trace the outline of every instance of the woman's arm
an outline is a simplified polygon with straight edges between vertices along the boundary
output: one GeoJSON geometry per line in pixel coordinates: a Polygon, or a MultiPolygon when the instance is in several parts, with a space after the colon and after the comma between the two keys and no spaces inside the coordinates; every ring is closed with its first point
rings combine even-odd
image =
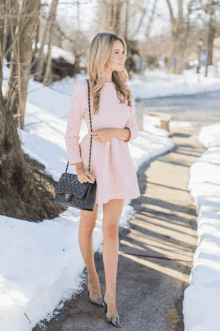
{"type": "Polygon", "coordinates": [[[125,128],[123,129],[114,129],[113,137],[114,136],[116,138],[120,139],[124,141],[128,141],[130,140],[131,132],[129,128],[125,128]]]}
{"type": "Polygon", "coordinates": [[[138,125],[136,120],[136,116],[135,103],[133,96],[132,98],[132,102],[131,107],[129,113],[129,117],[125,125],[125,128],[121,129],[115,129],[114,133],[114,137],[118,138],[124,141],[124,142],[128,142],[136,139],[138,135],[138,125]]]}
{"type": "Polygon", "coordinates": [[[77,171],[83,168],[83,165],[80,153],[79,139],[80,139],[79,133],[80,133],[81,122],[84,114],[83,99],[82,101],[83,93],[83,85],[75,83],[73,89],[70,102],[69,113],[66,131],[65,140],[69,162],[69,164],[75,166],[77,171]]]}
{"type": "Polygon", "coordinates": [[[77,171],[84,169],[83,163],[81,162],[73,164],[70,164],[74,166],[75,166],[76,172],[77,173],[79,172],[77,171]]]}

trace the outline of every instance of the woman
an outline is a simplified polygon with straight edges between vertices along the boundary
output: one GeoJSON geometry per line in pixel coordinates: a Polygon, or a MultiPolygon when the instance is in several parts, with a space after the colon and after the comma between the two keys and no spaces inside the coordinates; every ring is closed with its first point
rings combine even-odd
{"type": "Polygon", "coordinates": [[[105,305],[107,313],[106,315],[107,321],[120,328],[120,323],[116,305],[116,280],[118,260],[118,250],[119,246],[118,233],[119,222],[123,209],[124,199],[132,199],[140,196],[135,168],[129,151],[128,142],[136,139],[138,135],[138,126],[136,121],[135,104],[130,90],[126,84],[128,77],[127,71],[124,67],[127,49],[125,41],[121,38],[111,33],[98,33],[91,43],[88,70],[90,89],[90,104],[92,120],[92,133],[90,130],[87,81],[83,80],[74,84],[73,92],[71,97],[68,121],[65,139],[69,161],[69,164],[75,166],[78,180],[82,183],[97,181],[96,199],[93,211],[81,210],[78,239],[81,252],[88,271],[88,288],[91,301],[101,306],[105,305]],[[102,302],[99,279],[96,270],[94,260],[93,231],[96,221],[99,202],[103,204],[103,259],[106,283],[106,290],[102,302]],[[86,123],[89,133],[79,143],[79,136],[82,118],[86,123]],[[92,136],[91,171],[88,172],[90,133],[92,136]]]}

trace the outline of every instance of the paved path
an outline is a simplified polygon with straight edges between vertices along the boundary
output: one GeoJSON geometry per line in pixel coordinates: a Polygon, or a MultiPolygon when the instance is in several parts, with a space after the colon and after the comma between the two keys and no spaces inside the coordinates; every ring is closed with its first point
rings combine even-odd
{"type": "MultiPolygon", "coordinates": [[[[140,198],[132,200],[132,204],[137,212],[129,222],[131,226],[129,229],[120,229],[119,236],[120,241],[117,280],[117,307],[122,326],[121,330],[130,331],[136,330],[141,331],[184,331],[182,311],[183,293],[189,282],[189,276],[193,263],[193,256],[197,242],[196,223],[195,221],[197,217],[193,199],[189,192],[188,185],[191,165],[200,157],[205,148],[198,142],[196,137],[197,129],[192,126],[187,128],[171,129],[175,133],[172,138],[176,145],[173,150],[168,153],[152,159],[150,163],[143,164],[138,173],[139,186],[142,194],[140,198]]],[[[76,297],[66,302],[61,312],[49,322],[43,321],[45,326],[36,326],[32,331],[57,331],[116,330],[115,327],[106,322],[103,308],[94,305],[88,301],[87,288],[76,297]]],[[[97,271],[99,275],[102,294],[105,287],[105,280],[102,256],[96,252],[95,257],[97,271]]]]}
{"type": "Polygon", "coordinates": [[[179,121],[187,121],[194,122],[198,129],[205,125],[213,124],[220,121],[220,91],[205,91],[207,92],[198,93],[190,95],[180,95],[166,96],[148,99],[143,99],[148,111],[155,111],[164,112],[168,113],[172,115],[172,120],[179,121]]]}

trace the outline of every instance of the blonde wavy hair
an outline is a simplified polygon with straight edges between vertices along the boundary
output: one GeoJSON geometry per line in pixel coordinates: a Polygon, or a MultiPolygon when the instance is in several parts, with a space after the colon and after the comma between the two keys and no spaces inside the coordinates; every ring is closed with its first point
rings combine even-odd
{"type": "MultiPolygon", "coordinates": [[[[111,63],[113,55],[113,45],[115,41],[120,40],[124,47],[125,59],[127,55],[127,46],[125,41],[123,38],[111,33],[103,32],[97,34],[92,41],[90,48],[89,58],[87,70],[90,82],[90,90],[93,97],[93,107],[94,111],[93,115],[97,114],[99,110],[100,93],[102,89],[105,82],[103,79],[104,73],[104,65],[109,58],[111,63]]],[[[120,103],[127,103],[128,106],[131,106],[132,98],[132,94],[130,88],[125,84],[128,78],[128,74],[127,70],[123,67],[122,71],[112,71],[112,82],[114,83],[118,98],[120,101],[120,103]]]]}

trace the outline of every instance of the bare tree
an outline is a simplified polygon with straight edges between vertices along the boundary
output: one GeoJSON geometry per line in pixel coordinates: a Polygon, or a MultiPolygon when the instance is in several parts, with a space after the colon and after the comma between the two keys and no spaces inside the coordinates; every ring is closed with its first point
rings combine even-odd
{"type": "MultiPolygon", "coordinates": [[[[32,46],[31,41],[33,40],[37,17],[37,1],[27,0],[21,0],[17,9],[17,26],[13,38],[12,57],[10,79],[10,85],[5,99],[0,88],[0,188],[0,212],[8,216],[14,217],[27,220],[36,220],[43,219],[48,217],[47,210],[48,205],[53,209],[53,202],[48,199],[41,199],[42,193],[45,189],[35,177],[31,168],[26,164],[17,129],[17,125],[13,118],[12,108],[16,106],[16,99],[19,106],[20,113],[23,114],[23,107],[25,103],[27,92],[27,84],[29,76],[29,71],[32,52],[31,53],[32,46]],[[11,96],[12,100],[8,100],[11,96]]],[[[2,64],[3,56],[2,47],[4,35],[0,34],[0,75],[2,78],[3,70],[2,64]]],[[[1,14],[6,11],[6,0],[4,0],[4,7],[0,6],[1,14]]],[[[10,22],[11,6],[10,0],[8,2],[8,12],[10,22]]]]}
{"type": "Polygon", "coordinates": [[[2,8],[3,18],[4,18],[3,27],[4,31],[3,32],[4,35],[3,38],[2,53],[5,54],[7,45],[7,37],[9,33],[9,22],[7,13],[8,11],[8,0],[5,0],[4,3],[1,4],[2,8]]]}
{"type": "Polygon", "coordinates": [[[195,0],[191,0],[188,5],[187,15],[188,16],[184,17],[183,12],[183,0],[178,0],[178,10],[177,15],[175,18],[172,6],[170,0],[166,0],[169,12],[170,17],[171,29],[172,40],[170,56],[170,60],[172,61],[174,57],[177,59],[178,63],[177,69],[176,73],[181,73],[185,63],[184,62],[184,58],[185,52],[187,45],[187,38],[189,37],[190,21],[190,15],[192,11],[192,5],[194,1],[195,0]]]}
{"type": "Polygon", "coordinates": [[[146,8],[145,8],[142,6],[140,6],[139,9],[141,11],[141,15],[139,21],[137,25],[137,28],[135,29],[133,34],[132,35],[131,39],[134,39],[135,37],[138,33],[139,32],[144,20],[144,18],[147,12],[146,8]]]}
{"type": "Polygon", "coordinates": [[[157,0],[154,0],[153,6],[151,12],[148,22],[145,35],[146,37],[146,41],[148,41],[149,37],[152,27],[153,22],[156,9],[157,5],[157,0]]]}
{"type": "Polygon", "coordinates": [[[41,1],[39,1],[38,4],[38,17],[36,29],[36,33],[34,42],[35,44],[33,52],[33,57],[35,62],[36,62],[38,51],[38,43],[39,37],[40,23],[41,9],[42,11],[41,1]]]}
{"type": "Polygon", "coordinates": [[[178,58],[179,60],[178,73],[181,73],[185,66],[185,57],[187,46],[188,39],[190,34],[190,16],[192,12],[192,8],[194,1],[195,0],[190,0],[190,1],[187,6],[187,16],[185,21],[184,19],[184,23],[183,27],[184,31],[183,32],[182,37],[179,44],[179,51],[178,58]]]}
{"type": "Polygon", "coordinates": [[[121,12],[124,2],[124,0],[102,0],[99,5],[98,20],[98,30],[101,31],[109,31],[116,34],[120,34],[121,32],[121,12]]]}
{"type": "Polygon", "coordinates": [[[200,21],[200,25],[202,25],[202,29],[200,26],[198,29],[198,35],[194,43],[197,48],[198,40],[200,38],[205,39],[206,59],[206,71],[205,76],[207,76],[208,66],[212,64],[213,60],[213,42],[216,34],[219,34],[219,22],[216,18],[219,16],[220,4],[220,0],[210,0],[206,1],[200,0],[196,0],[192,1],[192,5],[193,3],[192,10],[196,20],[200,21]]]}
{"type": "Polygon", "coordinates": [[[213,52],[213,41],[215,36],[216,26],[216,8],[214,8],[219,6],[219,1],[217,1],[209,0],[208,3],[203,6],[203,8],[205,12],[208,16],[207,32],[206,41],[206,55],[207,53],[206,60],[206,70],[205,74],[206,78],[208,74],[208,65],[211,65],[213,60],[212,58],[213,52]]]}
{"type": "Polygon", "coordinates": [[[29,77],[32,59],[32,41],[35,34],[35,29],[37,21],[37,11],[38,1],[22,0],[13,7],[11,5],[11,1],[8,0],[8,12],[12,35],[13,42],[12,44],[9,82],[5,97],[7,111],[12,112],[18,127],[23,128],[24,122],[24,117],[29,77]],[[11,18],[12,13],[17,16],[15,34],[14,29],[11,18]]]}
{"type": "Polygon", "coordinates": [[[79,73],[81,69],[80,64],[82,58],[86,58],[90,43],[89,40],[88,36],[86,35],[81,31],[73,29],[66,29],[66,33],[60,29],[60,31],[65,41],[66,47],[67,50],[71,52],[74,56],[75,60],[74,65],[74,69],[75,73],[79,73]]]}
{"type": "Polygon", "coordinates": [[[43,73],[44,63],[46,63],[46,71],[44,79],[43,84],[48,85],[51,81],[51,46],[52,34],[56,16],[58,1],[60,0],[53,0],[51,5],[49,14],[44,28],[40,49],[37,56],[37,63],[35,76],[35,80],[39,81],[43,81],[43,73]],[[46,44],[47,42],[47,53],[45,57],[44,55],[44,48],[46,44]]]}

